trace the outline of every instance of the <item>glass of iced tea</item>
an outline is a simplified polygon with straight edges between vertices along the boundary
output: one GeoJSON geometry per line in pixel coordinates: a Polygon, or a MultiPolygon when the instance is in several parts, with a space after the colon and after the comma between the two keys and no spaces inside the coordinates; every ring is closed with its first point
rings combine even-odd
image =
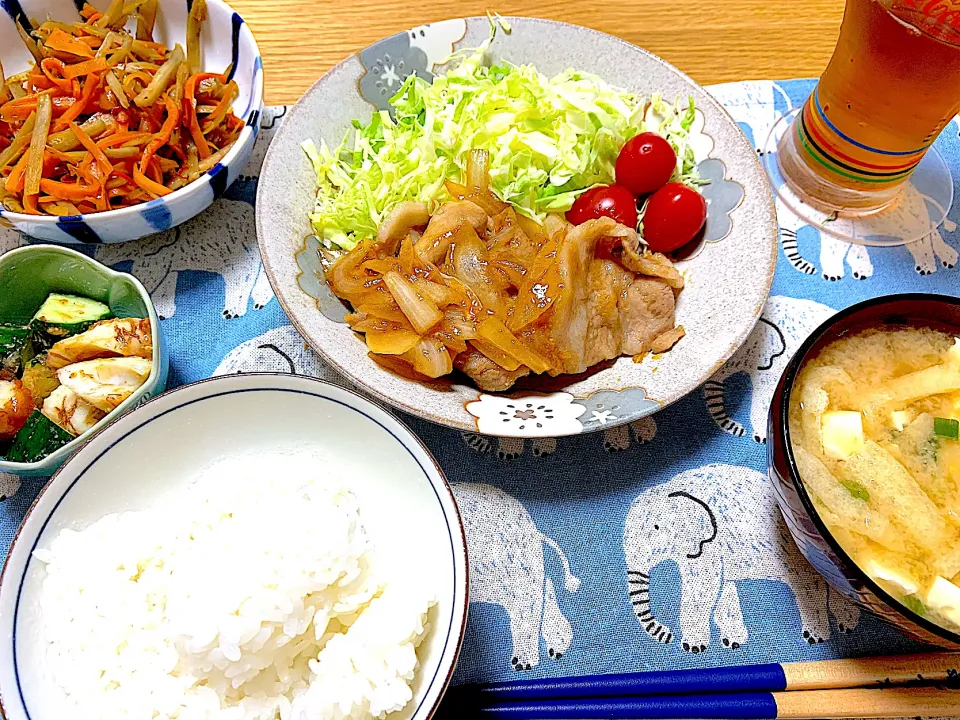
{"type": "Polygon", "coordinates": [[[930,233],[943,221],[952,204],[953,186],[950,171],[932,144],[960,109],[960,0],[847,0],[837,47],[819,83],[802,108],[781,119],[768,140],[764,160],[777,194],[791,210],[826,233],[863,244],[890,245],[908,243],[930,233]]]}

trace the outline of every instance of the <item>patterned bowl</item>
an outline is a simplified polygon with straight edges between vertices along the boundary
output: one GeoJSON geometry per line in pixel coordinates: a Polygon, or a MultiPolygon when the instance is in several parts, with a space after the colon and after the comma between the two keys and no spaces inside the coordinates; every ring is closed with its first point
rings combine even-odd
{"type": "Polygon", "coordinates": [[[790,396],[799,370],[826,345],[851,331],[867,327],[912,325],[934,327],[960,335],[960,298],[933,294],[914,293],[885,296],[859,303],[837,313],[817,328],[799,348],[786,368],[775,392],[770,410],[768,432],[768,471],[785,521],[801,552],[831,586],[866,610],[910,637],[937,646],[960,650],[960,635],[932,623],[899,603],[858,567],[829,531],[813,504],[800,477],[791,446],[788,418],[790,396]]]}
{"type": "Polygon", "coordinates": [[[584,376],[560,377],[538,386],[538,390],[491,396],[465,385],[427,387],[388,372],[367,357],[367,349],[343,321],[346,310],[326,286],[319,263],[317,238],[312,237],[307,216],[314,206],[316,176],[299,145],[306,139],[323,139],[336,146],[355,118],[368,119],[373,110],[384,107],[403,76],[414,72],[426,77],[455,50],[476,47],[490,35],[490,21],[485,17],[444,21],[390,37],[345,60],[317,82],[290,111],[268,150],[260,178],[256,209],[257,229],[264,266],[277,296],[291,320],[317,352],[356,385],[396,407],[438,424],[490,435],[521,437],[557,437],[617,426],[654,413],[702,384],[741,346],[756,323],[769,292],[776,263],[777,230],[772,196],[756,154],[738,127],[712,97],[683,74],[655,56],[610,35],[568,24],[527,18],[508,18],[513,33],[497,35],[489,53],[518,64],[533,63],[548,76],[572,67],[595,73],[613,84],[644,95],[659,92],[668,98],[693,96],[697,110],[693,143],[701,175],[712,181],[703,189],[709,203],[706,238],[696,252],[679,264],[688,281],[678,303],[677,319],[688,335],[669,353],[637,363],[626,357],[584,376]]]}
{"type": "MultiPolygon", "coordinates": [[[[232,63],[232,79],[238,83],[239,93],[232,106],[234,113],[247,123],[238,139],[226,156],[203,176],[168,195],[140,205],[93,214],[59,217],[31,215],[0,210],[0,223],[13,227],[30,236],[58,244],[111,243],[128,241],[168,229],[184,222],[207,208],[240,174],[249,156],[259,129],[263,91],[262,59],[253,35],[240,16],[221,0],[207,0],[208,16],[202,30],[203,66],[204,71],[221,72],[232,63]]],[[[8,75],[26,70],[32,59],[16,31],[17,17],[46,18],[69,22],[79,17],[77,8],[84,2],[67,0],[20,0],[0,3],[6,14],[0,13],[0,43],[5,49],[2,54],[3,68],[8,75]]],[[[160,0],[155,27],[155,39],[170,45],[184,42],[189,0],[160,0]]],[[[90,0],[90,4],[102,9],[109,5],[109,0],[90,0]]]]}
{"type": "Polygon", "coordinates": [[[142,509],[166,490],[184,487],[217,461],[252,456],[258,467],[276,469],[277,462],[292,455],[308,456],[287,471],[298,472],[306,460],[325,473],[332,465],[359,501],[366,528],[385,568],[415,579],[438,600],[428,615],[429,629],[417,651],[419,664],[408,706],[389,717],[399,720],[427,720],[433,716],[453,673],[465,631],[469,590],[466,541],[458,508],[440,467],[414,434],[386,410],[348,390],[311,378],[286,374],[255,373],[226,376],[182,386],[150,401],[96,436],[55,475],[34,502],[15,537],[0,578],[0,632],[6,640],[0,644],[0,715],[8,720],[49,720],[61,716],[60,692],[45,664],[46,648],[42,634],[40,596],[46,570],[33,551],[48,548],[61,529],[83,529],[107,514],[142,509]]]}
{"type": "Polygon", "coordinates": [[[87,442],[89,438],[133,408],[165,389],[168,374],[169,358],[162,334],[159,320],[148,292],[136,278],[126,273],[115,271],[71,249],[44,245],[31,245],[10,251],[0,257],[0,321],[27,323],[51,291],[85,296],[107,304],[115,316],[149,318],[151,323],[153,348],[152,369],[147,381],[97,425],[41,460],[33,463],[17,463],[0,460],[0,471],[26,477],[50,475],[60,467],[74,451],[87,442]]]}

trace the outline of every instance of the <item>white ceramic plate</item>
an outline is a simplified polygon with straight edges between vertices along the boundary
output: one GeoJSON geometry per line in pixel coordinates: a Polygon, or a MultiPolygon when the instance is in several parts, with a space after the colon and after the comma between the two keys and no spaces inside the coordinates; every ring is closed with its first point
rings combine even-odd
{"type": "Polygon", "coordinates": [[[397,719],[425,720],[432,715],[452,674],[465,628],[468,588],[465,537],[452,493],[435,461],[414,435],[388,412],[349,391],[314,379],[285,375],[259,374],[227,376],[179,388],[142,406],[96,436],[53,477],[30,510],[11,548],[0,585],[0,709],[7,720],[56,720],[51,704],[58,691],[45,668],[38,600],[45,572],[32,551],[47,548],[62,528],[82,529],[106,514],[143,508],[164,491],[185,485],[205,467],[221,459],[252,452],[268,458],[304,453],[321,456],[340,470],[359,500],[364,523],[384,561],[401,568],[437,592],[438,604],[430,613],[431,629],[417,652],[421,662],[414,687],[414,699],[397,719]]]}
{"type": "Polygon", "coordinates": [[[431,73],[453,50],[477,47],[490,33],[486,17],[445,21],[387,38],[346,60],[320,79],[291,110],[269,148],[260,177],[256,213],[261,253],[269,279],[286,313],[316,351],[355,384],[398,408],[443,425],[493,435],[524,437],[555,437],[615,426],[652,414],[701,385],[740,347],[757,321],[771,286],[776,262],[777,229],[772,196],[755,152],[732,119],[710,95],[668,63],[626,42],[594,30],[546,20],[509,18],[512,34],[499,33],[490,50],[491,59],[534,64],[548,76],[572,67],[595,73],[613,84],[646,96],[657,92],[668,98],[693,96],[698,112],[694,142],[701,175],[712,181],[702,190],[710,203],[705,240],[692,256],[678,265],[688,280],[678,302],[677,319],[688,335],[669,353],[637,363],[625,357],[603,370],[574,378],[558,378],[535,393],[483,394],[472,386],[428,387],[387,372],[367,357],[367,348],[342,321],[345,310],[320,277],[316,238],[312,238],[307,216],[314,206],[315,175],[299,145],[305,140],[325,138],[330,146],[337,146],[354,117],[367,121],[373,110],[384,105],[406,73],[431,73]]]}

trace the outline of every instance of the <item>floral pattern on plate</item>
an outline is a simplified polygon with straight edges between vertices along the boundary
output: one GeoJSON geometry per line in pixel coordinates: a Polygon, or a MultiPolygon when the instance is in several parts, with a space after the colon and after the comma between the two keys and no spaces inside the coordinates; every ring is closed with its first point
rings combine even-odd
{"type": "Polygon", "coordinates": [[[572,395],[563,392],[544,395],[527,396],[518,399],[481,393],[477,401],[466,404],[466,410],[475,417],[478,431],[483,434],[528,437],[553,437],[563,435],[579,434],[585,428],[578,418],[587,411],[586,407],[575,402],[572,395]]]}
{"type": "Polygon", "coordinates": [[[300,272],[297,279],[298,284],[302,291],[315,300],[318,308],[322,314],[333,322],[344,323],[348,309],[333,293],[326,281],[324,272],[320,259],[320,240],[315,236],[309,236],[305,240],[303,248],[296,254],[296,262],[300,272]]]}
{"type": "Polygon", "coordinates": [[[621,390],[601,390],[585,398],[579,398],[573,401],[586,408],[581,421],[585,432],[621,425],[625,420],[632,420],[650,415],[660,409],[660,403],[647,397],[645,389],[638,387],[621,390]]]}
{"type": "Polygon", "coordinates": [[[456,44],[466,35],[466,22],[461,18],[421,26],[409,31],[386,38],[360,51],[359,58],[366,71],[359,81],[359,92],[363,98],[381,110],[390,110],[389,100],[399,89],[405,79],[414,74],[426,80],[431,80],[435,66],[444,63],[454,51],[456,44]]]}
{"type": "Polygon", "coordinates": [[[741,203],[746,195],[741,183],[726,178],[726,170],[722,161],[715,158],[708,158],[698,163],[698,171],[702,179],[709,182],[700,189],[708,207],[704,242],[717,242],[727,237],[733,228],[731,214],[741,203]]]}

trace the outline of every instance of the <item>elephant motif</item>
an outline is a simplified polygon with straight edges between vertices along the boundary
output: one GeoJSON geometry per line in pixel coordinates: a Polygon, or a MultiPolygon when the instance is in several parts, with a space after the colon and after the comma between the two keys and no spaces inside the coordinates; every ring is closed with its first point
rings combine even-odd
{"type": "Polygon", "coordinates": [[[704,386],[704,395],[708,411],[721,430],[741,438],[745,433],[744,426],[728,416],[726,406],[725,381],[734,375],[743,371],[750,376],[752,388],[750,419],[754,441],[765,444],[767,416],[776,386],[786,365],[799,347],[812,331],[836,311],[815,301],[772,295],[768,300],[758,323],[744,345],[704,386]]]}
{"type": "Polygon", "coordinates": [[[26,238],[18,231],[12,228],[4,227],[0,226],[0,255],[18,247],[23,244],[26,238]]]}
{"type": "MultiPolygon", "coordinates": [[[[496,456],[502,460],[513,460],[522,456],[528,446],[534,456],[541,457],[553,454],[557,450],[558,441],[554,438],[540,438],[530,439],[507,437],[492,437],[464,431],[461,436],[468,446],[480,453],[490,452],[496,444],[496,456]]],[[[630,448],[633,443],[644,445],[653,440],[658,429],[654,417],[648,416],[617,427],[604,429],[600,435],[605,450],[609,452],[618,452],[630,448]]]]}
{"type": "MultiPolygon", "coordinates": [[[[268,148],[288,111],[288,106],[279,106],[277,107],[264,107],[261,119],[261,128],[241,177],[249,179],[259,177],[262,165],[268,148]]],[[[255,192],[249,197],[249,202],[254,203],[255,192]]]]}
{"type": "MultiPolygon", "coordinates": [[[[260,118],[260,130],[250,152],[250,156],[243,168],[243,172],[240,177],[247,180],[255,179],[260,176],[260,170],[263,165],[263,160],[266,156],[271,143],[289,109],[285,104],[277,107],[265,107],[260,118]]],[[[253,191],[247,200],[252,205],[257,192],[253,191]]],[[[228,187],[227,198],[235,194],[228,187]]]]}
{"type": "Polygon", "coordinates": [[[326,366],[310,348],[292,325],[284,325],[264,333],[237,346],[226,356],[213,373],[214,376],[251,372],[285,372],[317,377],[346,385],[345,381],[326,366]]]}
{"type": "Polygon", "coordinates": [[[758,153],[762,152],[764,145],[781,115],[790,110],[792,105],[788,96],[780,86],[771,81],[758,80],[710,86],[709,91],[724,107],[744,132],[758,153]]]}
{"type": "Polygon", "coordinates": [[[466,23],[462,18],[419,26],[409,31],[388,37],[361,51],[359,59],[366,71],[359,81],[359,89],[362,97],[380,109],[391,111],[389,101],[409,75],[414,74],[425,80],[430,80],[435,65],[443,63],[453,53],[455,44],[466,34],[466,23]]]}
{"type": "MultiPolygon", "coordinates": [[[[873,268],[867,246],[850,243],[822,233],[811,226],[811,231],[820,236],[820,265],[823,278],[829,281],[837,281],[845,277],[845,265],[849,267],[854,279],[863,280],[873,275],[873,268]]],[[[924,276],[936,271],[938,262],[946,269],[954,268],[958,260],[958,252],[946,242],[938,228],[926,236],[905,246],[912,258],[916,272],[924,276]]],[[[785,207],[778,198],[776,203],[778,219],[781,230],[781,245],[785,256],[792,267],[801,273],[811,275],[817,272],[816,266],[801,255],[798,245],[798,232],[806,223],[785,207]]],[[[921,194],[912,186],[908,186],[900,203],[908,215],[923,216],[928,212],[927,203],[932,203],[931,199],[921,194]]],[[[943,228],[949,232],[956,231],[957,225],[947,218],[943,223],[943,228]]]]}
{"type": "Polygon", "coordinates": [[[535,456],[540,457],[552,454],[556,451],[558,441],[554,438],[537,438],[528,440],[523,438],[505,437],[494,437],[468,432],[462,432],[461,437],[468,446],[480,453],[487,453],[491,451],[496,443],[496,456],[502,460],[513,460],[522,456],[529,442],[531,451],[535,456]]]}
{"type": "Polygon", "coordinates": [[[714,624],[724,647],[737,649],[749,640],[736,583],[747,580],[779,581],[790,587],[797,601],[803,638],[812,645],[830,638],[829,614],[833,615],[841,632],[849,632],[859,623],[860,611],[828,587],[816,571],[805,561],[786,530],[772,490],[765,476],[752,469],[731,465],[714,464],[680,473],[668,482],[644,491],[632,502],[625,525],[626,590],[634,612],[645,632],[657,642],[671,643],[675,632],[656,618],[650,596],[659,590],[649,582],[653,569],[667,561],[675,563],[680,571],[681,591],[679,619],[682,650],[696,654],[705,651],[710,643],[714,624]]]}
{"type": "Polygon", "coordinates": [[[560,659],[572,643],[572,627],[559,608],[554,583],[545,574],[543,544],[549,545],[556,552],[563,566],[565,589],[571,593],[577,592],[581,581],[572,574],[568,560],[556,542],[540,533],[533,520],[521,503],[500,489],[484,484],[456,483],[451,486],[463,519],[468,544],[470,567],[470,602],[501,605],[509,615],[513,644],[511,664],[517,670],[529,670],[537,666],[540,660],[540,637],[544,639],[550,657],[560,659]]]}
{"type": "Polygon", "coordinates": [[[21,486],[21,482],[19,477],[15,475],[6,473],[0,473],[0,503],[14,496],[21,486]]]}
{"type": "Polygon", "coordinates": [[[151,294],[158,312],[163,317],[170,317],[176,312],[175,297],[178,274],[184,271],[203,271],[222,275],[225,285],[223,317],[229,319],[241,317],[246,313],[251,299],[255,310],[264,307],[274,296],[262,266],[256,239],[253,205],[245,201],[220,198],[216,209],[202,214],[185,224],[135,242],[104,245],[97,250],[97,260],[110,266],[132,261],[131,272],[141,280],[151,294]]]}
{"type": "MultiPolygon", "coordinates": [[[[849,243],[828,235],[823,234],[812,228],[820,237],[820,264],[824,279],[831,281],[838,281],[845,276],[845,261],[855,279],[862,280],[873,275],[873,267],[866,246],[849,243]]],[[[793,268],[804,274],[811,275],[817,272],[816,266],[801,255],[798,245],[798,231],[807,224],[786,207],[779,198],[776,198],[776,207],[780,231],[781,246],[785,256],[793,268]]]]}
{"type": "Polygon", "coordinates": [[[605,450],[612,453],[626,450],[635,442],[639,445],[644,445],[652,441],[657,432],[657,425],[654,417],[648,416],[617,427],[603,430],[603,445],[605,450]]]}
{"type": "Polygon", "coordinates": [[[436,66],[445,63],[453,52],[454,54],[456,43],[463,39],[466,33],[466,22],[462,19],[453,19],[434,23],[429,23],[415,28],[409,31],[410,41],[410,46],[419,49],[427,56],[427,68],[431,70],[436,66]]]}

